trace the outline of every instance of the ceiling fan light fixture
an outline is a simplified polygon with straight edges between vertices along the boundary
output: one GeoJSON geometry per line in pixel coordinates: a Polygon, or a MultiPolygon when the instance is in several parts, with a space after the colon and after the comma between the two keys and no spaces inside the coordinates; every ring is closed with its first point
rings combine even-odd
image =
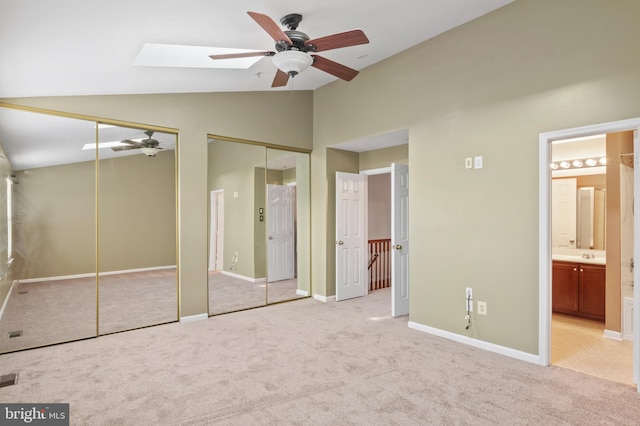
{"type": "Polygon", "coordinates": [[[313,62],[313,57],[306,53],[301,51],[291,50],[276,53],[272,58],[275,65],[281,70],[291,76],[294,76],[307,69],[313,62]]]}
{"type": "Polygon", "coordinates": [[[147,147],[143,147],[139,150],[147,156],[150,157],[155,157],[156,155],[160,150],[159,148],[147,147]]]}

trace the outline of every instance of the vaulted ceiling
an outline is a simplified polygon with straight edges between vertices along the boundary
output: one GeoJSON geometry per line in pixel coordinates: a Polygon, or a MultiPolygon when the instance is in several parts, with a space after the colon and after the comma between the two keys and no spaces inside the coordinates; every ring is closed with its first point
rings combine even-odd
{"type": "MultiPolygon", "coordinates": [[[[268,15],[280,26],[280,17],[297,12],[304,17],[297,29],[315,38],[358,28],[364,31],[371,43],[322,52],[322,56],[357,70],[363,69],[439,34],[509,3],[514,0],[330,0],[314,1],[272,0],[268,2],[257,0],[238,1],[222,0],[112,0],[105,2],[78,0],[0,0],[0,98],[19,97],[118,94],[291,90],[289,86],[272,90],[271,84],[276,68],[270,57],[261,57],[247,69],[212,68],[221,65],[207,56],[218,48],[274,50],[274,41],[246,12],[253,11],[268,15]],[[146,43],[187,46],[192,49],[170,49],[150,59],[135,59],[146,43]],[[135,64],[158,64],[163,66],[144,66],[135,64]]],[[[313,67],[293,78],[294,90],[314,90],[337,78],[313,67]]]]}

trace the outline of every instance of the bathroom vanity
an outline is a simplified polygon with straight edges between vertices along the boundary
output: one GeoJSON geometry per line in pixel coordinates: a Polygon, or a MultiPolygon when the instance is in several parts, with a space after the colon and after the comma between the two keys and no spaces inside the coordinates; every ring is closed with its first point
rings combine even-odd
{"type": "Polygon", "coordinates": [[[553,312],[605,322],[605,290],[606,266],[593,259],[567,260],[554,260],[552,271],[552,306],[553,312]]]}

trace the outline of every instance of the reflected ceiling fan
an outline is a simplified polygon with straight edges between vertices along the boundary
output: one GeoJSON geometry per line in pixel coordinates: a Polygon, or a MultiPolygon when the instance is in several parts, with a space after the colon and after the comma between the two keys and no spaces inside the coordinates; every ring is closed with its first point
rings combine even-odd
{"type": "Polygon", "coordinates": [[[152,138],[154,131],[144,131],[148,138],[137,141],[127,139],[119,142],[127,145],[112,147],[111,149],[114,151],[124,151],[128,150],[139,149],[146,155],[150,157],[155,157],[158,152],[164,148],[159,146],[159,142],[152,138]]]}
{"type": "Polygon", "coordinates": [[[271,87],[279,87],[286,86],[290,78],[312,66],[346,81],[351,81],[359,72],[338,63],[312,53],[369,43],[368,39],[362,30],[357,29],[314,39],[310,39],[308,35],[296,30],[302,19],[302,14],[289,14],[280,19],[281,24],[288,28],[288,31],[284,31],[268,16],[260,13],[248,11],[248,15],[256,21],[275,41],[275,51],[263,51],[227,54],[210,55],[210,59],[217,60],[233,59],[260,56],[271,56],[278,69],[271,87]]]}

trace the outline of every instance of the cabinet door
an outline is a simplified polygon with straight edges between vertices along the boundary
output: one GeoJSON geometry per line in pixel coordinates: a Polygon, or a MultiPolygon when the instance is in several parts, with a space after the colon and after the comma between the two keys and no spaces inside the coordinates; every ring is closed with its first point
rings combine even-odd
{"type": "Polygon", "coordinates": [[[585,317],[601,321],[605,320],[605,284],[606,268],[598,265],[583,265],[579,265],[580,271],[579,312],[585,317]]]}
{"type": "Polygon", "coordinates": [[[576,264],[561,262],[553,262],[552,275],[552,302],[553,312],[568,314],[576,314],[578,311],[578,267],[576,264]]]}

